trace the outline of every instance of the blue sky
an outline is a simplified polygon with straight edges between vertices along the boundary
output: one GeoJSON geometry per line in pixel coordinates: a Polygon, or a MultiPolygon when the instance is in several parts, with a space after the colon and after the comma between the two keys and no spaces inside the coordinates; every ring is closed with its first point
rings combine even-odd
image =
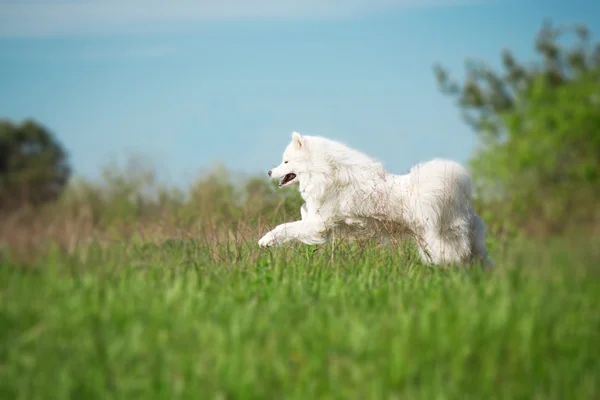
{"type": "Polygon", "coordinates": [[[523,59],[532,59],[532,39],[546,17],[558,23],[586,22],[597,39],[600,28],[600,6],[591,1],[515,0],[476,1],[434,0],[220,0],[166,2],[133,0],[85,1],[0,1],[0,116],[19,121],[27,116],[35,118],[51,129],[68,149],[76,174],[96,178],[101,166],[136,152],[153,158],[163,178],[177,184],[188,182],[197,172],[220,160],[233,171],[262,174],[278,162],[292,130],[339,139],[380,159],[392,172],[405,172],[413,163],[435,157],[448,157],[465,162],[472,153],[476,138],[462,121],[453,100],[439,93],[431,67],[438,60],[460,77],[466,57],[475,57],[497,65],[501,48],[507,46],[523,59]]]}

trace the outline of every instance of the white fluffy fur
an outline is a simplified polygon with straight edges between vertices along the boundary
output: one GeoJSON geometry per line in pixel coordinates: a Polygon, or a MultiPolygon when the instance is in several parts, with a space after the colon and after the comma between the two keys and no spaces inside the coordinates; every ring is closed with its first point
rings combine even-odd
{"type": "Polygon", "coordinates": [[[482,221],[473,211],[470,176],[464,167],[452,161],[437,159],[414,166],[407,175],[397,175],[387,172],[381,164],[364,154],[332,140],[316,136],[303,136],[294,131],[291,141],[284,152],[282,163],[271,171],[271,178],[282,180],[288,174],[293,173],[297,177],[283,185],[298,184],[301,195],[305,202],[301,209],[302,220],[279,225],[258,240],[261,247],[276,245],[295,239],[307,244],[320,244],[328,241],[334,231],[357,235],[379,235],[383,232],[393,236],[394,232],[406,232],[416,239],[421,257],[425,262],[437,264],[482,261],[490,265],[485,246],[485,227],[482,221]]]}

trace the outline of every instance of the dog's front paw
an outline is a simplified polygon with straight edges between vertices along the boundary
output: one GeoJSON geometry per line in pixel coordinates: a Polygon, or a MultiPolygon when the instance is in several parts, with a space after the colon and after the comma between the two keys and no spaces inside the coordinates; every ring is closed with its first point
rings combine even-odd
{"type": "Polygon", "coordinates": [[[259,247],[263,248],[270,247],[277,244],[276,236],[275,235],[273,231],[270,231],[261,238],[258,242],[259,247]]]}

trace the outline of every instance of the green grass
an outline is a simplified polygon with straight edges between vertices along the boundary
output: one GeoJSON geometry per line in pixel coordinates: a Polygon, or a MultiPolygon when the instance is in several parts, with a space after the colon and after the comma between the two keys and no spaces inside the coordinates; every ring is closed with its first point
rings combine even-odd
{"type": "Polygon", "coordinates": [[[332,259],[329,247],[294,246],[259,253],[252,245],[228,248],[222,246],[213,254],[205,244],[191,241],[158,246],[141,244],[105,249],[93,248],[67,256],[54,252],[34,265],[14,266],[5,260],[0,266],[0,399],[204,399],[311,398],[484,399],[591,399],[600,397],[600,253],[593,244],[578,243],[578,248],[559,242],[542,247],[527,247],[496,257],[497,268],[491,273],[474,268],[445,270],[420,265],[410,254],[402,256],[388,248],[361,250],[340,245],[332,259]]]}

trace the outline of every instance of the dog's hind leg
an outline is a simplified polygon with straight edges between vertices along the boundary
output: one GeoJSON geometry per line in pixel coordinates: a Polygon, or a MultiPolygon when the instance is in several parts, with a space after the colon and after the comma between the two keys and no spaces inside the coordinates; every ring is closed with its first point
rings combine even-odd
{"type": "Polygon", "coordinates": [[[471,252],[467,226],[460,219],[440,233],[440,228],[428,228],[418,241],[420,255],[425,262],[436,264],[454,264],[466,262],[469,257],[471,252]]]}

